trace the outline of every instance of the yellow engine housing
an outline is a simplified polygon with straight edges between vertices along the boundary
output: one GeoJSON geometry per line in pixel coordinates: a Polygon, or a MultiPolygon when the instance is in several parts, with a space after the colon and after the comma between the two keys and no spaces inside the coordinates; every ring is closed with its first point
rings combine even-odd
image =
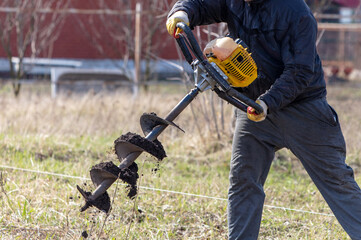
{"type": "Polygon", "coordinates": [[[224,73],[228,77],[227,81],[234,87],[246,87],[250,85],[257,77],[257,67],[255,62],[251,56],[251,53],[248,52],[246,48],[239,44],[238,46],[232,53],[228,58],[222,61],[213,56],[208,57],[208,62],[214,62],[224,73]]]}

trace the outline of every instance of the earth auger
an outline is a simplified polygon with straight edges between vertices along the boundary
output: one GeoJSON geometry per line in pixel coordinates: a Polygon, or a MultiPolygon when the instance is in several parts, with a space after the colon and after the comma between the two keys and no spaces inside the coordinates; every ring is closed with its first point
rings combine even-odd
{"type": "Polygon", "coordinates": [[[242,94],[233,87],[240,86],[248,86],[257,76],[257,68],[251,56],[247,51],[247,46],[240,41],[236,39],[237,47],[227,59],[221,61],[212,53],[206,56],[201,50],[190,28],[185,23],[177,23],[176,27],[179,33],[174,36],[187,62],[191,65],[194,72],[195,84],[194,88],[173,108],[165,118],[162,118],[153,113],[149,114],[143,114],[140,119],[141,127],[145,137],[134,135],[130,137],[122,136],[114,142],[114,146],[115,152],[120,162],[118,166],[112,163],[108,164],[98,164],[92,167],[90,174],[91,179],[96,188],[92,193],[86,192],[78,186],[76,187],[85,199],[85,204],[80,211],[84,211],[92,205],[103,211],[108,212],[110,208],[110,199],[106,191],[118,178],[124,180],[126,171],[144,151],[149,153],[159,159],[165,157],[165,153],[157,156],[153,150],[164,150],[157,138],[169,125],[184,131],[173,122],[182,112],[196,97],[200,93],[208,90],[212,90],[222,99],[243,111],[247,111],[248,106],[253,107],[258,113],[262,113],[262,107],[252,100],[242,94]]]}

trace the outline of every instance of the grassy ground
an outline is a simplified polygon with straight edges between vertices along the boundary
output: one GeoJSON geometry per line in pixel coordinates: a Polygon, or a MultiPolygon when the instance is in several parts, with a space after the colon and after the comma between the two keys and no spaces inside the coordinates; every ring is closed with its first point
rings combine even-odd
{"type": "MultiPolygon", "coordinates": [[[[141,176],[139,182],[140,190],[137,198],[133,200],[127,199],[125,186],[119,181],[108,190],[113,202],[113,208],[108,216],[92,208],[83,214],[78,211],[83,202],[75,186],[80,185],[91,191],[92,186],[89,176],[90,167],[102,161],[118,162],[113,152],[113,141],[122,134],[129,131],[141,134],[139,118],[143,112],[154,112],[164,117],[187,92],[184,86],[175,86],[179,90],[168,93],[167,89],[154,87],[150,93],[143,93],[136,99],[124,93],[110,95],[100,94],[89,94],[81,96],[62,96],[51,100],[48,91],[24,90],[19,98],[14,98],[6,85],[0,92],[0,157],[1,161],[0,176],[0,239],[80,239],[87,234],[89,239],[227,239],[226,202],[232,130],[232,108],[208,94],[202,94],[176,121],[187,133],[168,128],[159,138],[169,156],[160,163],[144,153],[137,161],[141,176]]],[[[265,186],[267,196],[259,239],[349,239],[296,158],[286,150],[282,150],[277,155],[265,186]]],[[[329,86],[329,102],[338,112],[348,147],[348,163],[354,168],[357,181],[361,183],[360,163],[361,133],[361,112],[358,107],[361,99],[361,90],[353,85],[329,86]]]]}

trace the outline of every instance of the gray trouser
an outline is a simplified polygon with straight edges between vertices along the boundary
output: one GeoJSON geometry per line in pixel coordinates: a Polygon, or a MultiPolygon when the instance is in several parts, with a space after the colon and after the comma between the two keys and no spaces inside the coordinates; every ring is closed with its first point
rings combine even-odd
{"type": "Polygon", "coordinates": [[[345,142],[338,121],[337,115],[324,98],[307,102],[293,104],[279,111],[269,114],[265,120],[257,123],[248,120],[246,114],[237,109],[236,113],[237,119],[233,142],[232,157],[230,167],[230,185],[228,197],[228,213],[229,239],[257,239],[259,232],[265,196],[263,188],[276,150],[286,147],[299,159],[337,218],[339,222],[352,239],[361,239],[361,191],[354,179],[353,170],[345,164],[345,155],[346,151],[345,142]]]}

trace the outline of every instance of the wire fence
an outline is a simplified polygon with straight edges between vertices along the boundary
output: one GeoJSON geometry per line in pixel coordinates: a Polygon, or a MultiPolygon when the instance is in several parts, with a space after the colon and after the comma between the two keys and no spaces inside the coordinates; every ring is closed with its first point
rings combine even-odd
{"type": "MultiPolygon", "coordinates": [[[[17,171],[21,171],[39,174],[55,176],[63,178],[69,178],[83,180],[91,180],[90,178],[78,176],[74,176],[65,174],[56,173],[44,171],[28,169],[15,167],[12,166],[0,165],[0,168],[5,169],[7,169],[17,171]]],[[[169,194],[174,194],[191,197],[208,199],[212,200],[227,201],[227,199],[225,198],[210,196],[190,193],[170,190],[143,186],[140,186],[141,189],[152,191],[168,193],[169,194]]],[[[334,217],[334,215],[332,214],[316,212],[317,211],[309,211],[300,209],[296,209],[282,206],[264,205],[266,207],[272,209],[277,209],[287,211],[297,212],[307,214],[320,215],[330,217],[334,217]]],[[[120,184],[123,185],[127,185],[125,184],[120,184]]]]}

